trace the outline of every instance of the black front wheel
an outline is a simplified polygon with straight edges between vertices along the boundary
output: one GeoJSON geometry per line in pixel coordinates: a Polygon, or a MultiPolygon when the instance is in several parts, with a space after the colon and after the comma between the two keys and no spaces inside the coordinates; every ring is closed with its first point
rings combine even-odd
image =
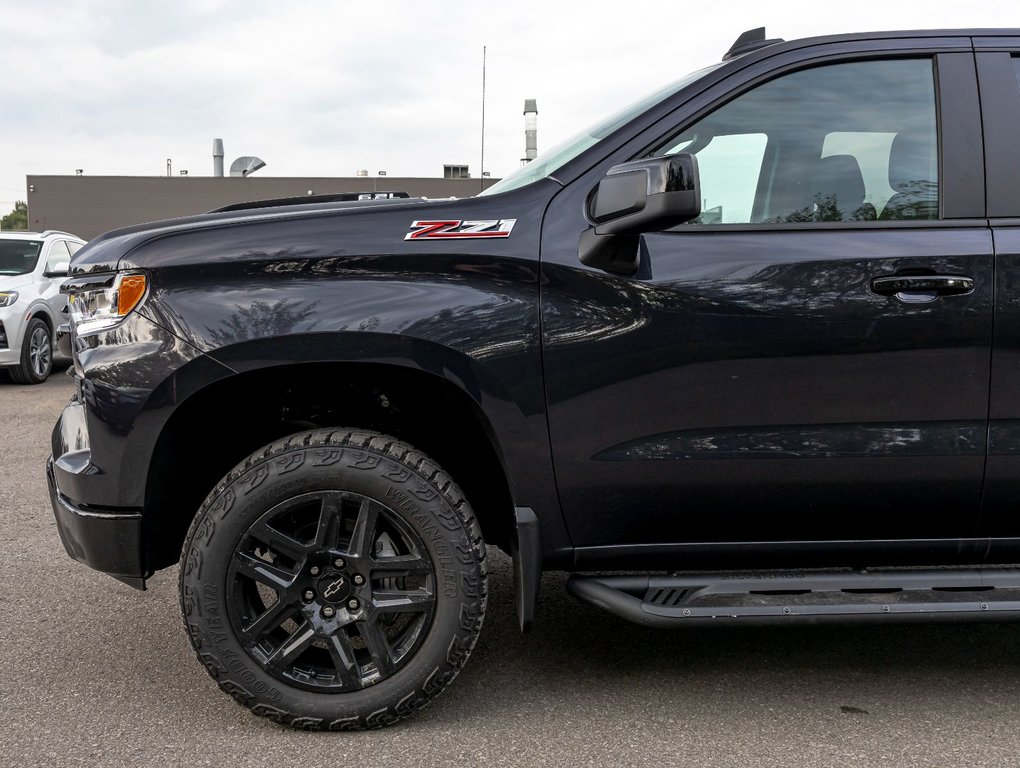
{"type": "Polygon", "coordinates": [[[425,455],[391,437],[363,431],[340,430],[299,433],[257,451],[225,477],[206,500],[191,527],[184,546],[181,579],[182,612],[197,655],[221,687],[256,713],[292,726],[313,729],[370,728],[390,724],[424,706],[450,682],[465,662],[480,632],[487,591],[484,544],[473,511],[454,482],[425,455]]]}

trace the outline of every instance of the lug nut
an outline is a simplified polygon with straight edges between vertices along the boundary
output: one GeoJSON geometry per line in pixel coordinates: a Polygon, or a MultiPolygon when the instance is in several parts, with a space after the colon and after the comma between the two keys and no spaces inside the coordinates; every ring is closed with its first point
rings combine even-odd
{"type": "Polygon", "coordinates": [[[341,569],[345,567],[345,561],[341,558],[336,558],[334,561],[334,567],[341,569]]]}
{"type": "Polygon", "coordinates": [[[353,580],[354,584],[359,586],[365,584],[365,579],[361,574],[357,574],[353,576],[353,580]]]}
{"type": "Polygon", "coordinates": [[[314,576],[320,575],[319,574],[321,569],[317,566],[312,566],[310,569],[310,574],[314,576]]]}
{"type": "Polygon", "coordinates": [[[348,609],[352,611],[356,611],[360,606],[360,602],[356,599],[350,599],[347,604],[348,609]]]}
{"type": "Polygon", "coordinates": [[[334,608],[330,606],[324,606],[321,611],[322,616],[326,618],[331,618],[334,616],[335,612],[334,608]]]}
{"type": "Polygon", "coordinates": [[[303,597],[305,601],[312,601],[315,596],[314,590],[308,589],[303,592],[303,597]]]}

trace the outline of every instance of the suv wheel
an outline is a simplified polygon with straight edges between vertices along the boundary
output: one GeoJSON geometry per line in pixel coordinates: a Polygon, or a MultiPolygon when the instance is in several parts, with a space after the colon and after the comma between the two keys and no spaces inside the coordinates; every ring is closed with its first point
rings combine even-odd
{"type": "Polygon", "coordinates": [[[9,369],[9,374],[12,381],[18,384],[38,384],[44,382],[52,372],[53,355],[52,334],[46,323],[38,318],[33,318],[27,325],[22,345],[20,364],[9,369]]]}
{"type": "Polygon", "coordinates": [[[478,637],[486,604],[487,584],[484,545],[474,513],[456,484],[428,457],[394,438],[373,432],[333,430],[298,433],[254,452],[219,483],[199,510],[184,544],[180,583],[183,618],[198,657],[222,689],[256,713],[298,728],[344,730],[388,725],[422,707],[443,690],[463,666],[478,637]]]}

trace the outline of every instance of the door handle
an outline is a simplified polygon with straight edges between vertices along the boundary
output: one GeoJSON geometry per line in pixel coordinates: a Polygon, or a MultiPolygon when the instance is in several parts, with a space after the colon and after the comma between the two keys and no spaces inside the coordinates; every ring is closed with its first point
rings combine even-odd
{"type": "Polygon", "coordinates": [[[969,294],[974,288],[974,281],[971,277],[959,275],[893,275],[891,276],[874,278],[871,282],[871,289],[874,293],[882,295],[892,295],[901,300],[908,302],[922,302],[931,301],[939,296],[969,294]]]}

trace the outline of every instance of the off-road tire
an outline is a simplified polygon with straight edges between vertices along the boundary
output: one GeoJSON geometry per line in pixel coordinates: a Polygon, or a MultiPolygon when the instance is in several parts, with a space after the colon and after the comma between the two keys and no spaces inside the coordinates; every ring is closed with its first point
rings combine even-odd
{"type": "Polygon", "coordinates": [[[25,385],[39,384],[45,381],[52,371],[53,359],[53,335],[48,325],[41,319],[37,317],[30,320],[25,330],[21,348],[20,363],[7,369],[10,378],[13,383],[25,385]],[[45,343],[45,350],[33,350],[33,341],[37,338],[45,343]],[[37,360],[35,354],[45,355],[45,360],[37,360]],[[41,366],[42,370],[36,370],[41,366]]]}
{"type": "Polygon", "coordinates": [[[460,489],[437,464],[408,444],[386,435],[360,430],[338,429],[301,432],[267,445],[236,466],[209,494],[193,521],[184,543],[180,576],[182,618],[197,655],[219,687],[256,714],[296,728],[315,730],[348,730],[376,728],[392,724],[425,706],[451,682],[468,658],[481,629],[487,598],[486,552],[477,519],[460,489]],[[232,621],[228,596],[228,566],[250,527],[284,500],[309,492],[334,493],[337,489],[386,504],[420,538],[434,569],[435,601],[431,622],[412,656],[390,676],[358,690],[331,693],[308,690],[275,677],[246,650],[232,621]]]}

